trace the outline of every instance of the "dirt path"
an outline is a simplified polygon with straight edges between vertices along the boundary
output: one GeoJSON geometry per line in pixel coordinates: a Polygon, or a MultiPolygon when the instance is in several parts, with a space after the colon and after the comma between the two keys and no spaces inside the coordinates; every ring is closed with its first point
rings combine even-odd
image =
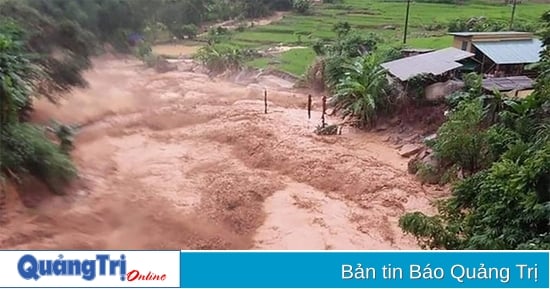
{"type": "Polygon", "coordinates": [[[215,24],[209,27],[212,28],[222,27],[229,30],[233,30],[237,29],[240,25],[244,25],[245,27],[256,26],[263,26],[268,25],[272,23],[280,21],[287,12],[277,11],[273,15],[266,17],[255,19],[244,21],[234,20],[230,20],[215,24]]]}
{"type": "Polygon", "coordinates": [[[45,102],[37,103],[36,121],[45,121],[50,117],[66,122],[87,124],[77,137],[77,148],[73,155],[85,184],[69,196],[48,198],[32,209],[17,207],[18,199],[11,188],[11,221],[0,230],[0,248],[126,249],[157,248],[192,249],[416,249],[415,240],[402,234],[396,223],[400,215],[409,210],[431,211],[430,200],[438,194],[426,190],[406,173],[405,163],[392,148],[385,146],[375,135],[347,133],[341,136],[320,137],[311,133],[321,116],[316,112],[308,122],[306,110],[307,98],[298,92],[269,90],[269,114],[263,114],[262,89],[256,86],[247,87],[211,79],[204,75],[184,72],[157,73],[144,69],[135,61],[104,58],[95,61],[95,69],[86,74],[91,88],[76,91],[58,107],[45,102]]]}
{"type": "MultiPolygon", "coordinates": [[[[195,43],[191,44],[181,43],[166,43],[164,44],[157,44],[152,47],[154,53],[158,55],[162,55],[174,58],[187,57],[197,52],[202,46],[195,43]]],[[[231,30],[236,30],[240,25],[244,25],[246,27],[251,27],[264,26],[282,20],[287,13],[287,12],[278,11],[272,15],[267,17],[243,21],[234,20],[230,20],[214,24],[208,27],[208,29],[213,28],[222,27],[231,30]]],[[[293,49],[300,48],[302,47],[291,47],[282,46],[278,47],[274,47],[273,50],[268,53],[281,53],[293,49]]],[[[208,31],[198,34],[198,37],[207,37],[208,31]]]]}

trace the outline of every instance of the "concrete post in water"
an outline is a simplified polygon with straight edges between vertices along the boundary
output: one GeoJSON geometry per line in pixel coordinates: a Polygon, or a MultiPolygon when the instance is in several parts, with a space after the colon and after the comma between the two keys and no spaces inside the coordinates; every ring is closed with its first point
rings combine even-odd
{"type": "Polygon", "coordinates": [[[326,96],[323,96],[322,99],[322,128],[325,128],[326,125],[325,120],[326,102],[326,96]]]}
{"type": "Polygon", "coordinates": [[[267,96],[267,90],[264,90],[264,100],[265,110],[265,114],[269,113],[268,112],[267,96]]]}
{"type": "Polygon", "coordinates": [[[311,113],[312,101],[312,97],[310,93],[308,96],[308,119],[311,119],[311,113]]]}

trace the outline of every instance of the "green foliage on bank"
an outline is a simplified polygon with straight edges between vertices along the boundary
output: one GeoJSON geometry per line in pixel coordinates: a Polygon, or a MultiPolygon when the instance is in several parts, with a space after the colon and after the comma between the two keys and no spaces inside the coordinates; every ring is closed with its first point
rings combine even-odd
{"type": "MultiPolygon", "coordinates": [[[[439,202],[438,213],[432,217],[419,212],[406,214],[399,221],[404,231],[413,234],[424,248],[465,249],[535,249],[546,250],[550,249],[550,54],[547,48],[542,54],[542,62],[539,67],[539,75],[534,93],[523,99],[509,99],[497,94],[489,97],[481,94],[475,76],[468,76],[467,89],[452,112],[450,118],[439,130],[437,138],[432,146],[442,168],[457,166],[463,173],[464,179],[453,184],[452,197],[439,202]]],[[[546,43],[550,42],[550,11],[544,14],[545,30],[541,35],[546,43]]]]}

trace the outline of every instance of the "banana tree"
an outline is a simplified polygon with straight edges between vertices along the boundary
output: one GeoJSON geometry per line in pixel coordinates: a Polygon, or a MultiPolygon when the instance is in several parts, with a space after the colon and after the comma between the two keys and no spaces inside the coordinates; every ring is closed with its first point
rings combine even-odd
{"type": "Polygon", "coordinates": [[[380,65],[377,55],[371,54],[366,56],[356,58],[351,65],[346,65],[344,76],[336,86],[335,93],[329,103],[334,106],[334,111],[341,113],[343,117],[353,117],[358,119],[360,126],[365,127],[370,127],[374,124],[379,113],[388,109],[391,103],[389,95],[390,87],[388,79],[386,77],[386,72],[380,65]]]}

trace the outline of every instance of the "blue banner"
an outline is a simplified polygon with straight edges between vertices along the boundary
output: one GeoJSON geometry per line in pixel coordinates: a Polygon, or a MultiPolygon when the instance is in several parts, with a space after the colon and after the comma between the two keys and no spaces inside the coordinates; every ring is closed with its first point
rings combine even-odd
{"type": "Polygon", "coordinates": [[[291,252],[285,251],[273,252],[251,251],[240,252],[220,251],[185,251],[181,253],[180,280],[182,288],[549,288],[549,252],[529,252],[445,251],[387,252],[291,252]]]}
{"type": "Polygon", "coordinates": [[[3,276],[0,280],[0,288],[283,288],[408,288],[412,289],[445,288],[550,288],[550,251],[20,251],[0,251],[0,266],[3,276]]]}

